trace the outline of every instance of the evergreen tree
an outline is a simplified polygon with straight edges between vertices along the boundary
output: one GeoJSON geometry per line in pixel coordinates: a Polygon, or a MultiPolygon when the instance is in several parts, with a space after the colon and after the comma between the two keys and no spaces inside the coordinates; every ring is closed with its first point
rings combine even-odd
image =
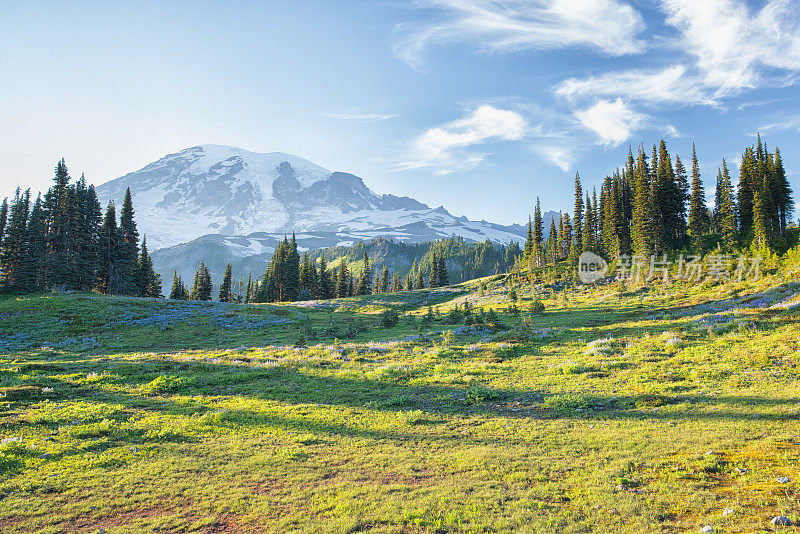
{"type": "Polygon", "coordinates": [[[339,266],[337,280],[337,285],[336,296],[339,298],[345,298],[350,296],[350,290],[349,286],[350,282],[349,274],[345,260],[341,260],[339,266]]]}
{"type": "Polygon", "coordinates": [[[564,225],[561,255],[562,258],[568,256],[573,242],[573,229],[569,213],[564,213],[563,219],[564,221],[563,227],[564,225]]]}
{"type": "Polygon", "coordinates": [[[301,288],[306,290],[308,294],[313,296],[318,294],[318,292],[315,268],[310,260],[307,252],[303,254],[300,267],[300,282],[301,288]]]}
{"type": "Polygon", "coordinates": [[[533,222],[533,264],[537,266],[539,265],[543,242],[543,223],[539,197],[537,197],[533,222]]]}
{"type": "Polygon", "coordinates": [[[401,279],[395,271],[392,275],[391,293],[401,292],[403,288],[403,284],[401,279]]]}
{"type": "Polygon", "coordinates": [[[218,297],[220,302],[233,302],[232,285],[232,267],[231,263],[227,263],[222,282],[219,289],[219,293],[218,297]]]}
{"type": "Polygon", "coordinates": [[[120,280],[119,293],[127,295],[135,295],[139,292],[136,277],[139,249],[138,240],[139,236],[135,221],[130,189],[129,187],[126,191],[120,215],[120,220],[116,262],[120,280]]]}
{"type": "Polygon", "coordinates": [[[748,147],[742,157],[740,168],[738,191],[738,207],[740,235],[746,241],[752,237],[755,193],[757,189],[756,178],[756,164],[754,151],[752,147],[748,147]]]}
{"type": "Polygon", "coordinates": [[[186,300],[185,287],[181,279],[177,274],[177,271],[174,271],[173,280],[169,298],[173,300],[186,300]]]}
{"type": "Polygon", "coordinates": [[[581,251],[591,251],[595,249],[593,237],[594,219],[594,211],[591,199],[587,191],[586,195],[585,214],[584,225],[582,234],[583,240],[581,248],[581,251]]]}
{"type": "Polygon", "coordinates": [[[38,195],[29,216],[25,242],[25,260],[27,264],[24,270],[27,279],[23,284],[24,289],[28,291],[38,291],[46,288],[47,258],[46,227],[45,215],[41,195],[38,195]]]}
{"type": "Polygon", "coordinates": [[[57,164],[55,169],[54,184],[45,195],[44,208],[46,215],[47,237],[47,275],[45,275],[48,284],[60,287],[69,287],[73,273],[70,270],[71,264],[69,260],[71,252],[71,241],[70,222],[72,208],[68,185],[70,177],[63,157],[57,164]]]}
{"type": "Polygon", "coordinates": [[[762,186],[756,193],[753,208],[753,227],[754,241],[761,246],[772,246],[774,238],[776,233],[773,224],[773,214],[776,210],[773,200],[772,193],[769,186],[769,178],[765,174],[762,186]]]}
{"type": "Polygon", "coordinates": [[[437,271],[438,281],[437,283],[438,287],[445,287],[449,285],[448,274],[445,262],[444,256],[444,252],[442,250],[438,257],[438,266],[437,271]]]}
{"type": "Polygon", "coordinates": [[[119,294],[120,286],[120,276],[118,268],[118,248],[119,234],[117,224],[116,211],[112,200],[107,206],[100,232],[100,261],[98,265],[98,289],[102,292],[108,294],[119,294]]]}
{"type": "Polygon", "coordinates": [[[791,188],[784,169],[780,152],[776,146],[774,157],[774,180],[777,194],[775,201],[779,214],[779,229],[780,235],[784,235],[788,223],[794,208],[793,192],[791,188]]]}
{"type": "Polygon", "coordinates": [[[700,171],[695,149],[693,143],[692,158],[692,171],[691,194],[689,214],[689,235],[691,236],[693,249],[697,252],[702,252],[702,239],[706,225],[707,209],[705,199],[705,193],[702,181],[700,177],[700,171]]]}
{"type": "Polygon", "coordinates": [[[529,261],[533,254],[534,248],[534,242],[532,226],[532,221],[529,215],[529,221],[527,227],[527,235],[526,242],[524,250],[524,256],[525,260],[529,261]]]}
{"type": "Polygon", "coordinates": [[[438,287],[439,278],[439,265],[436,253],[434,250],[431,255],[430,267],[429,282],[429,287],[434,288],[438,287]]]}
{"type": "Polygon", "coordinates": [[[330,275],[327,268],[324,254],[322,254],[320,258],[319,275],[319,279],[318,283],[319,289],[319,298],[326,299],[334,298],[336,295],[330,275]]]}
{"type": "Polygon", "coordinates": [[[417,271],[416,281],[414,287],[415,290],[424,289],[425,287],[424,279],[423,277],[422,270],[420,267],[417,271]]]}
{"type": "Polygon", "coordinates": [[[635,186],[634,191],[633,214],[633,223],[631,235],[633,250],[635,254],[647,257],[654,253],[655,249],[654,207],[651,192],[649,169],[644,151],[640,149],[638,159],[634,171],[635,186]]]}
{"type": "Polygon", "coordinates": [[[548,260],[554,265],[557,263],[558,257],[558,231],[555,224],[555,219],[553,218],[551,222],[550,232],[548,238],[547,246],[546,248],[548,256],[548,260]]]}
{"type": "Polygon", "coordinates": [[[363,266],[362,270],[355,293],[358,295],[368,295],[372,293],[372,274],[368,256],[365,248],[363,256],[363,266]]]}
{"type": "Polygon", "coordinates": [[[719,205],[717,209],[717,231],[721,238],[723,250],[729,252],[733,252],[737,239],[737,218],[733,187],[725,160],[723,158],[723,168],[719,175],[718,182],[719,191],[715,194],[719,199],[719,205]]]}
{"type": "Polygon", "coordinates": [[[29,282],[30,277],[27,271],[28,264],[26,259],[27,253],[27,227],[30,210],[30,190],[26,190],[22,195],[18,186],[9,209],[8,221],[2,248],[0,252],[0,284],[4,290],[21,291],[26,289],[25,284],[29,282]]]}
{"type": "Polygon", "coordinates": [[[154,271],[152,259],[148,252],[145,237],[142,242],[141,250],[138,262],[138,277],[140,285],[139,290],[141,296],[152,298],[164,298],[161,294],[162,289],[161,276],[154,271]]]}
{"type": "Polygon", "coordinates": [[[583,201],[581,181],[578,173],[576,173],[575,182],[575,197],[573,217],[573,229],[574,237],[570,253],[570,258],[572,262],[577,261],[577,259],[583,251],[583,201]]]}
{"type": "Polygon", "coordinates": [[[244,302],[247,303],[253,303],[253,296],[254,290],[252,276],[252,271],[250,271],[248,275],[248,279],[246,287],[244,302]]]}
{"type": "Polygon", "coordinates": [[[210,273],[202,260],[200,266],[195,274],[194,281],[190,297],[190,300],[199,301],[210,301],[213,288],[210,273]]]}
{"type": "Polygon", "coordinates": [[[667,150],[665,141],[661,139],[659,146],[656,164],[654,157],[653,168],[655,175],[655,181],[653,182],[654,198],[658,212],[657,220],[660,224],[660,235],[657,236],[662,248],[678,248],[684,243],[686,230],[685,209],[685,201],[681,190],[683,186],[679,184],[671,162],[671,156],[667,150]]]}
{"type": "Polygon", "coordinates": [[[76,234],[73,263],[74,287],[83,291],[92,289],[96,285],[98,265],[100,261],[100,228],[103,214],[93,185],[85,186],[85,179],[82,175],[76,187],[78,206],[78,217],[76,225],[76,234]]]}
{"type": "Polygon", "coordinates": [[[385,293],[389,291],[390,284],[390,280],[388,268],[385,264],[382,269],[379,286],[379,291],[385,293]]]}
{"type": "Polygon", "coordinates": [[[8,202],[7,198],[4,198],[2,204],[0,207],[0,247],[2,244],[3,236],[5,235],[5,231],[7,223],[8,213],[8,202]]]}

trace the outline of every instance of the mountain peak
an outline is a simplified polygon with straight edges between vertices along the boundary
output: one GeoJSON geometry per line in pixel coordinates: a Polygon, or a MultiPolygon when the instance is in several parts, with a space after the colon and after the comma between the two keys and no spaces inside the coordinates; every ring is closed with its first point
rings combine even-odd
{"type": "Polygon", "coordinates": [[[279,152],[258,153],[231,146],[203,143],[165,156],[141,169],[101,185],[96,189],[101,202],[122,198],[127,187],[131,190],[141,233],[146,234],[152,250],[188,242],[205,235],[245,236],[260,232],[275,233],[292,232],[331,232],[344,238],[371,238],[380,235],[390,235],[405,241],[417,241],[459,234],[468,239],[509,242],[515,233],[453,217],[442,206],[434,210],[412,198],[375,194],[359,176],[344,172],[332,172],[301,157],[279,152]],[[419,222],[427,228],[420,233],[411,230],[410,225],[419,222]]]}

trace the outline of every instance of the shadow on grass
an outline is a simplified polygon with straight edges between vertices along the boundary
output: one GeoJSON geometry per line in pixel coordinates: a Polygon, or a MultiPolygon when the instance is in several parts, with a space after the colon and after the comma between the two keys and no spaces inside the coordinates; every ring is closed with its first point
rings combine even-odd
{"type": "MultiPolygon", "coordinates": [[[[112,375],[97,384],[74,384],[66,375],[97,369],[82,362],[62,362],[55,364],[65,376],[36,377],[37,384],[47,383],[57,391],[59,400],[98,402],[121,404],[127,409],[141,409],[173,415],[189,416],[207,410],[192,403],[195,398],[222,400],[231,397],[241,397],[293,406],[339,407],[397,413],[419,410],[432,415],[479,415],[491,417],[538,419],[681,420],[767,420],[782,421],[800,418],[798,413],[758,413],[758,409],[800,410],[800,399],[779,399],[757,396],[682,394],[670,396],[661,394],[607,395],[580,393],[557,393],[541,390],[510,388],[503,389],[480,386],[462,387],[451,385],[413,384],[414,370],[401,370],[385,379],[318,376],[302,369],[282,366],[256,367],[241,363],[176,362],[145,359],[121,362],[107,361],[102,364],[112,375]],[[176,381],[152,392],[145,389],[162,376],[174,377],[176,381]],[[121,387],[134,388],[134,392],[120,392],[121,387]]],[[[22,409],[45,397],[39,397],[16,401],[12,408],[22,409]]],[[[23,365],[45,370],[50,363],[30,362],[23,365]]],[[[277,418],[264,424],[277,425],[277,418]]],[[[264,414],[252,414],[255,421],[264,414]]],[[[295,425],[305,424],[298,420],[295,425]]]]}

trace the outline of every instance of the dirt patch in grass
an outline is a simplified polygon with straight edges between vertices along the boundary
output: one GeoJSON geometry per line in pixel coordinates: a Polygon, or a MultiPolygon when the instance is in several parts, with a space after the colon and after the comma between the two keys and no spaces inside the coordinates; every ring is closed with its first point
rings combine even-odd
{"type": "Polygon", "coordinates": [[[59,526],[68,532],[83,533],[96,532],[101,528],[105,529],[121,527],[140,521],[167,516],[179,519],[182,523],[189,524],[198,519],[199,515],[192,507],[192,503],[185,503],[177,504],[165,501],[157,504],[129,509],[114,510],[108,515],[101,516],[81,515],[60,523],[59,526]]]}

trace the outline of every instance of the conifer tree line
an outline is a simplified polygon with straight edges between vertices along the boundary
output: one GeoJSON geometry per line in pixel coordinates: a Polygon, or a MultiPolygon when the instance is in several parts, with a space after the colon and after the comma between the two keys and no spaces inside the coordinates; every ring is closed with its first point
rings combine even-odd
{"type": "Polygon", "coordinates": [[[682,251],[701,254],[715,250],[730,253],[738,249],[751,246],[782,250],[786,245],[784,237],[794,209],[793,193],[784,169],[779,147],[770,152],[759,135],[755,144],[745,149],[739,170],[738,185],[734,187],[727,161],[723,159],[716,178],[714,207],[708,208],[696,150],[693,144],[689,170],[679,156],[670,154],[663,139],[649,152],[641,145],[635,153],[630,148],[625,164],[603,180],[599,189],[585,190],[579,174],[574,177],[574,212],[561,214],[557,223],[552,221],[547,242],[543,242],[541,211],[537,200],[533,218],[529,220],[525,248],[515,269],[531,268],[566,260],[575,261],[582,252],[591,251],[612,259],[625,255],[649,256],[682,251]]]}
{"type": "Polygon", "coordinates": [[[140,246],[130,191],[126,191],[118,220],[113,200],[103,213],[93,185],[87,184],[84,176],[73,182],[63,159],[56,164],[54,183],[46,193],[32,200],[30,189],[23,192],[18,187],[12,200],[4,199],[0,207],[0,292],[31,292],[55,289],[62,290],[98,291],[107,294],[152,297],[161,297],[161,278],[153,269],[153,264],[144,237],[140,246]]]}
{"type": "MultiPolygon", "coordinates": [[[[427,288],[445,287],[450,283],[449,279],[445,244],[431,248],[430,254],[425,256],[426,262],[415,263],[405,277],[399,276],[397,272],[392,273],[385,264],[379,271],[374,269],[365,247],[360,247],[362,255],[359,267],[351,269],[345,258],[340,258],[336,265],[330,266],[324,252],[315,257],[306,252],[300,257],[294,233],[291,238],[285,238],[277,247],[261,279],[254,279],[250,272],[247,282],[234,283],[232,279],[232,267],[228,262],[218,294],[220,302],[238,302],[255,303],[296,301],[339,298],[405,291],[427,288]]],[[[169,298],[179,300],[211,300],[213,289],[209,270],[202,261],[200,267],[196,272],[193,285],[190,290],[175,271],[169,298]]]]}

